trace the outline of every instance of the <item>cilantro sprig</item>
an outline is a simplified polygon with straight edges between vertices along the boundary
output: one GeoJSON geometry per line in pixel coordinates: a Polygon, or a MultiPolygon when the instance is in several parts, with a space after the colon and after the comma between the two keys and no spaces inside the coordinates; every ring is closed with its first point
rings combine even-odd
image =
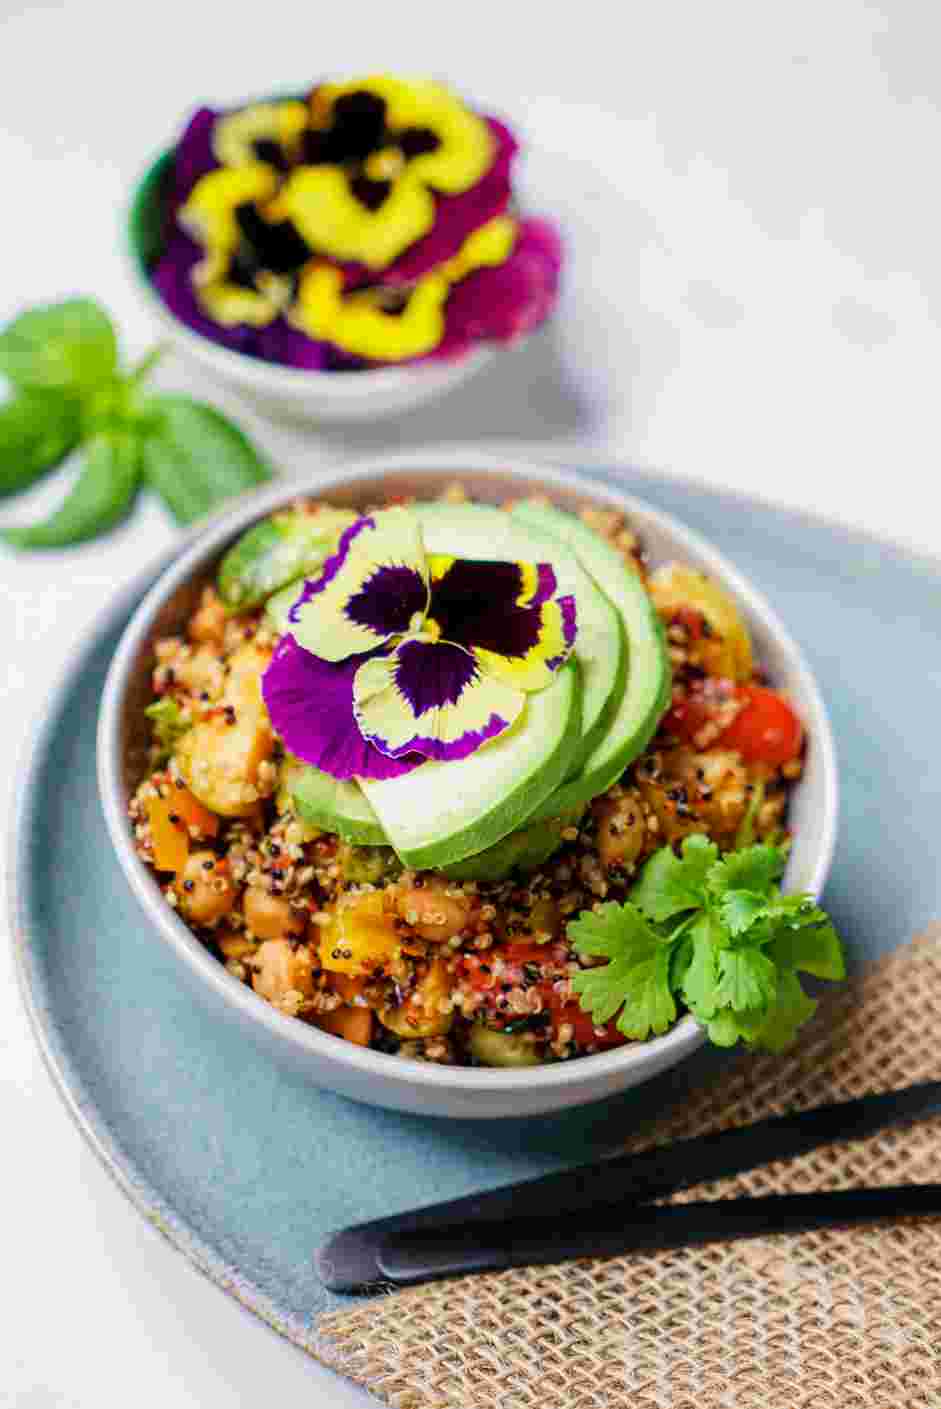
{"type": "Polygon", "coordinates": [[[687,837],[678,856],[668,845],[651,856],[625,904],[607,903],[579,915],[567,929],[577,953],[609,961],[574,974],[571,982],[582,1008],[600,1025],[616,1017],[618,1030],[635,1041],[665,1032],[677,1018],[678,998],[702,1024],[712,1042],[725,1048],[739,1041],[776,1052],[788,1046],[818,1006],[801,988],[800,972],[833,981],[845,977],[842,947],[831,920],[809,894],[782,894],[778,885],[786,860],[786,849],[772,845],[752,845],[721,857],[716,845],[700,834],[687,837]]]}
{"type": "Polygon", "coordinates": [[[85,457],[76,481],[60,507],[42,522],[0,529],[0,538],[22,549],[60,547],[88,540],[110,529],[130,512],[142,482],[156,492],[179,522],[191,523],[227,498],[269,479],[270,468],[246,436],[214,408],[183,395],[150,392],[144,382],[160,354],[152,351],[133,370],[120,367],[117,335],[107,312],[91,299],[77,298],[26,310],[0,331],[0,378],[8,381],[11,392],[0,404],[0,497],[20,492],[79,449],[85,457]]]}

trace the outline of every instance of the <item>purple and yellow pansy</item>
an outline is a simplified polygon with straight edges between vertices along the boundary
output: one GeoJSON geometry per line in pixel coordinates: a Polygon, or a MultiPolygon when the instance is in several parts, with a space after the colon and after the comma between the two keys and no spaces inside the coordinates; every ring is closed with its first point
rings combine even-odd
{"type": "Polygon", "coordinates": [[[482,562],[425,553],[420,526],[407,508],[392,508],[358,519],[346,531],[318,578],[306,582],[289,613],[290,632],[283,637],[262,682],[271,722],[290,752],[337,778],[388,778],[407,772],[429,759],[444,761],[465,758],[512,726],[524,710],[526,694],[545,688],[571,653],[578,632],[574,598],[558,594],[556,577],[550,563],[482,562]]]}
{"type": "Polygon", "coordinates": [[[479,340],[505,341],[529,331],[549,314],[556,298],[563,253],[557,237],[544,223],[511,215],[511,165],[518,146],[509,129],[494,118],[478,115],[442,84],[378,76],[316,87],[307,99],[261,102],[224,114],[201,108],[190,122],[176,152],[164,252],[152,271],[155,284],[174,314],[198,332],[233,349],[275,361],[319,369],[379,366],[433,357],[458,357],[479,340]]]}

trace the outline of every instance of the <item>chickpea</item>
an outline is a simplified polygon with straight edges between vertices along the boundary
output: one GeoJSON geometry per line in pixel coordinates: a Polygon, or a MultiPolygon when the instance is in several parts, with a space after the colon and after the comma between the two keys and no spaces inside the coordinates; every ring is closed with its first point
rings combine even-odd
{"type": "Polygon", "coordinates": [[[235,903],[237,889],[229,875],[226,863],[219,860],[211,850],[200,850],[191,853],[177,882],[177,889],[180,899],[179,909],[186,919],[197,925],[211,925],[230,913],[235,903]]]}
{"type": "Polygon", "coordinates": [[[247,928],[259,939],[270,940],[302,937],[306,930],[307,920],[305,914],[293,909],[288,901],[282,897],[273,895],[261,886],[250,886],[245,892],[243,899],[243,912],[247,928]]]}
{"type": "Polygon", "coordinates": [[[471,898],[454,886],[440,880],[429,879],[422,887],[410,887],[401,889],[396,898],[396,912],[422,938],[432,942],[443,942],[461,933],[468,923],[472,904],[471,898]]]}
{"type": "Polygon", "coordinates": [[[286,939],[266,940],[259,948],[255,957],[256,970],[252,980],[254,991],[274,1005],[281,1004],[289,993],[299,993],[305,997],[311,996],[314,990],[313,977],[313,966],[310,952],[303,946],[296,949],[286,939]]]}
{"type": "Polygon", "coordinates": [[[219,647],[223,644],[226,620],[225,607],[213,588],[207,587],[203,592],[200,606],[194,614],[188,625],[188,635],[192,641],[219,647]]]}
{"type": "Polygon", "coordinates": [[[640,798],[633,789],[618,797],[603,797],[594,804],[592,811],[597,823],[597,846],[602,865],[607,869],[617,866],[629,871],[635,863],[643,848],[645,837],[645,820],[640,798]]]}

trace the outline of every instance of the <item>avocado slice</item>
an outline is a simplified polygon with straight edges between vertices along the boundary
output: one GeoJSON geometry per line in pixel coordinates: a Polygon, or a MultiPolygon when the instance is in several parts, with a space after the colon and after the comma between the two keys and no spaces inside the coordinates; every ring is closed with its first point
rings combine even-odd
{"type": "Polygon", "coordinates": [[[303,820],[337,834],[345,840],[358,845],[386,845],[387,839],[373,809],[356,782],[337,780],[319,769],[298,760],[292,760],[288,777],[288,788],[297,813],[303,820]]]}
{"type": "Polygon", "coordinates": [[[671,672],[663,625],[641,581],[626,565],[616,550],[573,514],[537,502],[524,501],[513,507],[512,516],[556,538],[572,551],[619,612],[627,639],[627,673],[623,693],[605,732],[582,763],[579,773],[569,779],[531,814],[531,822],[564,813],[592,800],[612,786],[650,741],[671,698],[671,672]]]}
{"type": "Polygon", "coordinates": [[[280,635],[288,634],[292,628],[288,616],[290,609],[301,595],[303,579],[295,579],[278,591],[267,600],[265,607],[265,623],[280,635]]]}
{"type": "Polygon", "coordinates": [[[315,515],[290,512],[276,514],[256,524],[244,533],[227,552],[220,563],[217,580],[219,593],[224,603],[233,611],[249,610],[259,605],[285,585],[302,578],[320,566],[336,547],[345,528],[356,519],[356,515],[349,511],[325,509],[315,515]]]}
{"type": "Polygon", "coordinates": [[[474,880],[485,882],[495,882],[503,879],[515,870],[523,872],[532,871],[543,864],[562,844],[563,829],[576,822],[583,808],[561,817],[547,818],[514,832],[483,852],[444,869],[447,876],[457,881],[474,880]]]}
{"type": "Polygon", "coordinates": [[[511,728],[468,757],[441,763],[429,761],[408,774],[385,780],[362,780],[360,785],[387,838],[405,864],[418,868],[443,868],[479,854],[521,826],[566,777],[581,738],[581,680],[576,660],[570,660],[545,690],[528,695],[523,713],[511,728]]]}
{"type": "Polygon", "coordinates": [[[550,562],[556,574],[559,595],[571,594],[576,600],[577,632],[575,647],[582,678],[582,739],[570,762],[569,776],[579,773],[582,763],[606,731],[622,694],[626,668],[626,645],[618,612],[571,552],[559,552],[558,536],[549,536],[539,526],[517,521],[504,510],[477,504],[435,503],[418,503],[411,508],[421,525],[425,547],[428,554],[448,554],[471,560],[550,562]]]}

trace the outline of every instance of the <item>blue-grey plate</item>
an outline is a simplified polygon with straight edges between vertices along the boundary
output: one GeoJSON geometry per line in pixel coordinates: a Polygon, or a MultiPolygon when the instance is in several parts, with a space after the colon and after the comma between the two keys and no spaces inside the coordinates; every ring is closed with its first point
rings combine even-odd
{"type": "MultiPolygon", "coordinates": [[[[709,1054],[625,1097],[565,1114],[519,1122],[448,1123],[355,1105],[286,1075],[232,1024],[213,1021],[178,979],[176,960],[145,926],[111,851],[95,788],[95,725],[102,682],[117,638],[149,580],[136,582],[106,611],[51,702],[24,773],[15,828],[11,883],[19,973],[37,1036],[64,1100],[99,1156],[145,1215],[206,1274],[294,1341],[313,1349],[318,1314],[344,1301],[323,1292],[311,1256],[326,1234],[340,1226],[589,1158],[708,1070],[709,1054]]],[[[937,864],[937,804],[941,783],[937,736],[941,712],[941,566],[802,516],[643,474],[618,473],[616,482],[681,518],[714,542],[763,590],[806,651],[831,710],[841,764],[843,806],[841,838],[826,898],[856,963],[905,941],[941,913],[941,869],[937,864]]]]}

